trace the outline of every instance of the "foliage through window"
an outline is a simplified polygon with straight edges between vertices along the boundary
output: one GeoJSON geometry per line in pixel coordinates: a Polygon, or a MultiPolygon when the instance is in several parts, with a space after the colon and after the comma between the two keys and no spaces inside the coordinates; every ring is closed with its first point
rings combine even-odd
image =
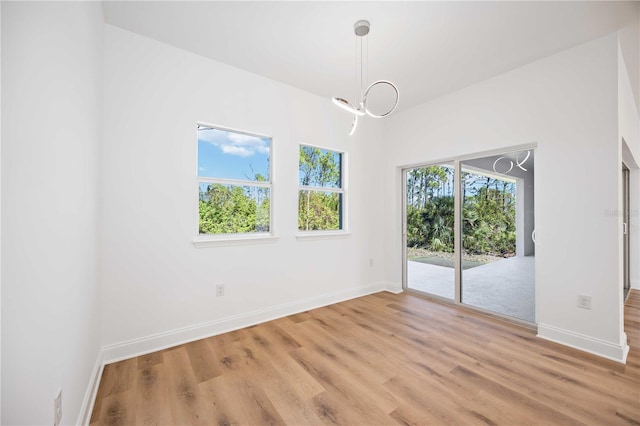
{"type": "Polygon", "coordinates": [[[299,154],[299,189],[298,212],[298,230],[303,231],[310,231],[343,230],[344,193],[343,180],[343,153],[304,145],[300,145],[299,154]]]}
{"type": "Polygon", "coordinates": [[[199,125],[198,130],[198,174],[199,196],[199,234],[210,234],[264,233],[271,231],[271,218],[270,211],[271,197],[270,158],[271,142],[270,138],[199,125]]]}
{"type": "MultiPolygon", "coordinates": [[[[463,171],[462,176],[463,216],[462,224],[464,252],[480,255],[491,255],[509,257],[515,255],[516,233],[516,183],[510,179],[463,171]]],[[[412,169],[407,172],[407,247],[421,248],[435,252],[454,253],[454,168],[438,165],[412,169]]]]}
{"type": "Polygon", "coordinates": [[[506,178],[501,178],[462,170],[463,224],[463,236],[462,243],[464,251],[468,253],[482,255],[486,254],[503,257],[513,257],[516,253],[516,182],[506,178]]]}
{"type": "Polygon", "coordinates": [[[407,172],[407,212],[407,247],[425,248],[436,252],[454,252],[454,168],[444,165],[432,166],[412,169],[407,172]]]}

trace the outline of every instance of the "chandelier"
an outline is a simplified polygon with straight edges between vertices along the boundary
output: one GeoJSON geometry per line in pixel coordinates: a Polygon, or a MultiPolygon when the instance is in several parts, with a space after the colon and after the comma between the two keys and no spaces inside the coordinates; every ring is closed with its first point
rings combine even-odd
{"type": "MultiPolygon", "coordinates": [[[[363,91],[365,82],[363,76],[364,72],[363,59],[363,39],[370,31],[370,23],[366,20],[359,20],[354,25],[354,32],[356,36],[356,62],[358,55],[358,41],[359,43],[359,87],[356,87],[357,94],[353,105],[347,100],[341,97],[332,97],[333,103],[352,114],[353,114],[353,120],[349,135],[354,134],[358,124],[358,118],[367,115],[374,118],[382,118],[387,116],[394,112],[398,105],[399,99],[399,92],[395,84],[387,80],[378,80],[373,82],[363,91]],[[381,114],[374,114],[367,106],[367,102],[370,92],[375,86],[389,85],[395,94],[395,100],[393,106],[387,111],[381,114]]],[[[358,68],[355,72],[358,73],[358,68]]]]}

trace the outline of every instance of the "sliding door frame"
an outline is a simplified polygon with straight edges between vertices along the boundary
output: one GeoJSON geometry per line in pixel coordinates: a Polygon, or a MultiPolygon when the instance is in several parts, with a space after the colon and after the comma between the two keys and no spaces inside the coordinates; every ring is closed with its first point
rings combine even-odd
{"type": "Polygon", "coordinates": [[[630,283],[630,263],[631,259],[630,254],[630,192],[630,169],[623,160],[622,165],[622,176],[623,190],[622,194],[623,202],[623,210],[622,214],[623,228],[623,304],[629,294],[631,286],[630,283]]]}
{"type": "Polygon", "coordinates": [[[461,219],[457,213],[460,206],[457,205],[459,197],[457,195],[461,189],[458,176],[459,176],[460,162],[456,160],[446,160],[442,161],[423,163],[407,166],[401,168],[401,176],[402,204],[401,208],[402,216],[401,220],[402,250],[402,287],[403,291],[408,291],[446,302],[459,304],[461,299],[460,288],[461,276],[458,272],[458,265],[460,265],[461,257],[459,250],[461,246],[461,239],[458,231],[461,225],[461,219]],[[407,268],[408,264],[407,251],[407,175],[408,171],[418,168],[437,166],[442,166],[443,164],[452,165],[454,169],[454,271],[454,299],[409,288],[407,280],[407,268]]]}
{"type": "MultiPolygon", "coordinates": [[[[471,305],[462,303],[461,295],[462,282],[462,209],[464,200],[461,199],[462,189],[462,182],[461,178],[462,162],[483,157],[505,154],[516,151],[533,150],[537,155],[537,143],[531,143],[484,151],[466,155],[456,156],[434,161],[415,163],[401,167],[401,187],[402,195],[401,200],[402,204],[401,209],[402,214],[401,221],[402,271],[402,290],[409,292],[445,303],[454,305],[512,322],[528,328],[537,329],[537,324],[471,305]],[[440,165],[444,163],[453,164],[454,168],[454,183],[455,187],[454,198],[454,259],[455,293],[454,300],[418,290],[409,288],[407,280],[407,182],[407,172],[413,169],[440,165]]],[[[534,192],[534,200],[537,198],[534,192]]],[[[536,278],[534,275],[534,287],[536,278]]],[[[534,296],[537,299],[537,291],[534,296]]],[[[533,303],[537,306],[537,300],[533,303]]]]}

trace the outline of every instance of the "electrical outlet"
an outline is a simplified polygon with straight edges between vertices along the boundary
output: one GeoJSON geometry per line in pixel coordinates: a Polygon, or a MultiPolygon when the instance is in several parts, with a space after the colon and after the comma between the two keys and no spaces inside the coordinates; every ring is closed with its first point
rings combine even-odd
{"type": "Polygon", "coordinates": [[[54,426],[59,426],[61,422],[62,416],[62,389],[60,389],[54,399],[54,426]]]}
{"type": "Polygon", "coordinates": [[[374,264],[374,260],[373,258],[369,258],[369,265],[371,268],[374,264]]]}
{"type": "Polygon", "coordinates": [[[225,289],[223,284],[221,284],[216,286],[216,295],[217,297],[224,296],[225,292],[225,289]]]}
{"type": "Polygon", "coordinates": [[[591,308],[591,296],[579,295],[578,296],[577,306],[580,308],[590,310],[591,308]]]}

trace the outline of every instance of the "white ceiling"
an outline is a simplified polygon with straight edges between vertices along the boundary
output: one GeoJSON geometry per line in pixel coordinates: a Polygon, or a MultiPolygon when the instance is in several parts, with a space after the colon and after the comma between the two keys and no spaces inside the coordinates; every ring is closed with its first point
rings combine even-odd
{"type": "Polygon", "coordinates": [[[406,108],[483,80],[570,47],[612,32],[639,16],[639,2],[310,2],[233,2],[104,1],[105,22],[201,55],[297,87],[324,97],[339,96],[353,98],[355,90],[355,37],[352,26],[359,18],[371,21],[371,32],[368,37],[369,49],[369,80],[388,79],[397,83],[401,94],[400,108],[406,108]]]}

